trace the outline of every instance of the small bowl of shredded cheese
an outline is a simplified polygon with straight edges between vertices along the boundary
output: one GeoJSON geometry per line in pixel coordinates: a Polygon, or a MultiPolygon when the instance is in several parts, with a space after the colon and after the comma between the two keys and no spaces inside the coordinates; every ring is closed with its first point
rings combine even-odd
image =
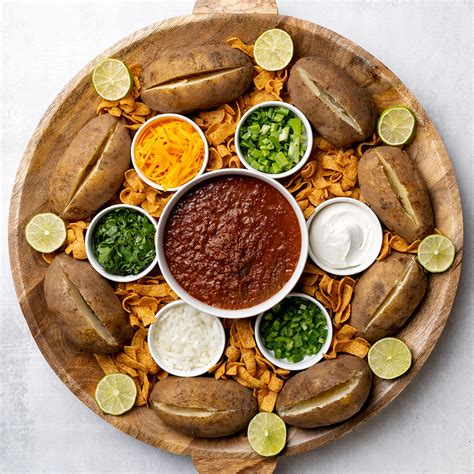
{"type": "Polygon", "coordinates": [[[156,315],[156,322],[151,325],[148,334],[148,345],[152,357],[161,368],[173,375],[184,377],[191,377],[201,375],[205,373],[220,360],[225,348],[225,333],[222,323],[219,318],[198,310],[181,300],[177,300],[163,307],[156,315]]]}
{"type": "Polygon", "coordinates": [[[199,176],[205,171],[209,156],[209,149],[207,140],[203,132],[196,123],[182,115],[169,113],[156,116],[145,122],[137,131],[132,142],[131,149],[132,163],[140,178],[153,188],[164,191],[176,191],[185,184],[199,176]]]}

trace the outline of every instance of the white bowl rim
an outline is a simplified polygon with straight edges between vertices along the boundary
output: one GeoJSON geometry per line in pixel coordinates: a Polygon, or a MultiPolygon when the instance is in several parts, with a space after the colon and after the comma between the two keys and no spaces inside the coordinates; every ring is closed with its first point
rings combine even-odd
{"type": "Polygon", "coordinates": [[[239,319],[255,316],[271,308],[283,299],[294,288],[302,273],[308,258],[308,252],[309,240],[305,218],[295,199],[280,183],[266,175],[259,174],[251,170],[229,168],[206,173],[189,182],[174,195],[166,205],[158,222],[156,238],[156,246],[160,270],[166,281],[175,293],[183,300],[192,306],[206,313],[223,318],[239,319]],[[177,282],[169,270],[163,248],[163,236],[167,220],[172,209],[182,196],[195,186],[206,180],[225,175],[241,175],[256,178],[269,184],[279,191],[287,199],[296,215],[299,225],[301,237],[301,244],[300,255],[295,269],[291,277],[279,291],[263,302],[248,308],[230,310],[211,306],[198,300],[185,291],[177,282]]]}
{"type": "Polygon", "coordinates": [[[326,319],[328,330],[326,342],[323,345],[317,354],[310,356],[305,356],[302,362],[294,363],[288,362],[284,360],[278,359],[274,356],[274,352],[267,349],[264,345],[260,335],[260,323],[264,313],[262,313],[257,317],[254,328],[254,332],[256,343],[263,356],[275,365],[286,370],[298,371],[306,369],[314,365],[320,361],[331,346],[333,331],[332,321],[328,312],[318,300],[311,296],[303,293],[295,292],[291,292],[285,297],[298,297],[306,299],[316,304],[321,310],[326,319]]]}
{"type": "Polygon", "coordinates": [[[238,123],[234,136],[235,149],[241,163],[249,170],[274,179],[282,179],[292,175],[301,170],[308,160],[312,152],[313,138],[313,132],[309,121],[303,113],[303,112],[293,105],[286,102],[274,101],[267,101],[256,105],[249,109],[241,118],[238,123]],[[305,127],[307,135],[307,147],[305,153],[299,163],[289,170],[278,174],[265,173],[252,167],[247,161],[240,147],[239,140],[239,133],[242,125],[250,114],[259,108],[277,106],[286,108],[292,111],[297,117],[301,119],[305,127]]]}
{"type": "Polygon", "coordinates": [[[145,176],[135,162],[134,148],[139,136],[151,123],[168,118],[173,118],[182,120],[192,125],[194,129],[198,132],[204,144],[204,152],[203,163],[197,174],[189,181],[180,186],[166,189],[166,192],[175,192],[190,182],[203,174],[207,166],[209,157],[209,147],[208,142],[201,128],[192,120],[184,115],[172,113],[164,113],[151,118],[142,124],[135,134],[131,144],[131,159],[133,167],[141,179],[148,185],[160,191],[164,191],[163,187],[151,180],[146,176],[145,176]]]}
{"type": "Polygon", "coordinates": [[[210,364],[202,368],[195,369],[191,371],[185,371],[172,368],[162,359],[160,357],[155,350],[152,341],[154,333],[157,327],[158,318],[167,312],[173,307],[185,304],[191,306],[183,300],[176,300],[167,304],[156,313],[156,321],[150,325],[147,337],[148,348],[152,357],[160,368],[173,375],[183,377],[192,377],[201,375],[207,373],[211,367],[218,363],[224,352],[226,343],[225,331],[221,320],[217,316],[210,315],[218,321],[219,325],[219,330],[222,342],[216,356],[212,359],[210,364]]]}
{"type": "Polygon", "coordinates": [[[134,281],[147,275],[158,264],[158,254],[156,246],[157,222],[150,214],[140,207],[126,204],[117,204],[106,207],[95,216],[90,223],[85,236],[85,242],[86,254],[89,262],[96,271],[98,273],[109,280],[116,282],[123,283],[134,281]],[[93,251],[93,243],[92,245],[93,232],[98,222],[102,217],[115,209],[119,209],[124,208],[140,212],[148,218],[155,228],[155,257],[153,261],[137,275],[114,275],[104,270],[95,257],[93,251]]]}
{"type": "Polygon", "coordinates": [[[322,269],[332,274],[341,276],[352,275],[359,273],[365,270],[376,261],[383,243],[383,232],[381,224],[377,216],[371,208],[362,202],[356,199],[347,197],[334,197],[336,198],[331,198],[318,205],[310,216],[307,222],[308,234],[309,234],[310,227],[316,215],[324,208],[338,202],[348,202],[361,208],[367,213],[375,225],[375,237],[373,249],[367,254],[371,256],[362,263],[354,268],[342,269],[335,269],[325,264],[318,259],[312,250],[310,241],[309,244],[309,255],[313,262],[322,269]]]}

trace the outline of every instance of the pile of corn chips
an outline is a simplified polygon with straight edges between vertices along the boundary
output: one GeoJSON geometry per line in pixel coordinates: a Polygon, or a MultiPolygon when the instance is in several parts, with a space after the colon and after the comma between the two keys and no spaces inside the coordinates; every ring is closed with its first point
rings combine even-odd
{"type": "Polygon", "coordinates": [[[46,263],[50,264],[53,260],[57,253],[62,251],[76,259],[81,260],[87,259],[85,247],[85,232],[89,224],[89,220],[81,220],[78,221],[67,223],[67,234],[66,241],[61,249],[58,251],[50,253],[42,254],[42,257],[46,263]]]}
{"type": "Polygon", "coordinates": [[[227,346],[222,360],[208,371],[214,374],[215,380],[232,378],[241,384],[253,390],[253,395],[258,400],[259,411],[273,412],[278,392],[283,388],[284,382],[289,376],[289,371],[275,367],[272,363],[265,359],[256,346],[251,320],[249,318],[236,320],[225,320],[224,325],[229,332],[227,346]]]}
{"type": "Polygon", "coordinates": [[[329,353],[324,356],[327,359],[336,357],[338,352],[343,352],[364,358],[367,354],[370,344],[362,338],[353,338],[358,331],[345,323],[350,318],[351,312],[351,301],[356,280],[347,276],[341,278],[331,277],[324,271],[313,264],[308,262],[305,267],[302,276],[299,281],[302,291],[320,301],[330,314],[335,332],[329,353]]]}
{"type": "Polygon", "coordinates": [[[308,261],[305,267],[302,276],[299,281],[303,292],[314,297],[323,304],[333,318],[333,323],[336,327],[340,327],[343,323],[349,319],[351,306],[350,305],[354,287],[356,282],[353,278],[346,276],[340,279],[331,277],[324,271],[308,261]]]}
{"type": "Polygon", "coordinates": [[[416,240],[410,244],[398,235],[395,235],[390,232],[386,230],[384,231],[382,247],[379,255],[377,259],[379,261],[384,259],[390,255],[392,250],[404,253],[416,253],[421,240],[416,240]]]}
{"type": "Polygon", "coordinates": [[[120,373],[127,374],[133,378],[137,387],[137,397],[135,402],[135,406],[142,406],[148,403],[148,397],[153,386],[157,380],[161,380],[167,377],[168,373],[160,369],[151,356],[148,347],[146,340],[147,336],[147,330],[143,328],[139,328],[135,333],[129,345],[124,347],[123,351],[112,355],[107,355],[93,354],[105,374],[120,373]]]}
{"type": "Polygon", "coordinates": [[[167,203],[172,196],[172,193],[167,193],[156,189],[148,185],[141,180],[134,169],[130,169],[125,172],[125,180],[123,184],[123,188],[120,193],[120,201],[125,204],[140,206],[152,216],[156,218],[159,218],[167,203]]]}
{"type": "Polygon", "coordinates": [[[334,197],[349,197],[360,200],[360,190],[357,184],[358,162],[365,146],[369,146],[376,142],[376,137],[370,142],[359,144],[356,150],[352,149],[341,149],[335,147],[321,137],[315,137],[312,155],[301,171],[286,182],[285,186],[294,196],[307,219],[313,212],[316,206],[328,199],[334,197]]]}
{"type": "Polygon", "coordinates": [[[360,337],[355,337],[358,331],[359,330],[347,324],[345,324],[334,333],[330,351],[324,355],[324,359],[332,359],[336,358],[339,352],[347,353],[361,358],[365,358],[371,345],[366,340],[360,337]]]}
{"type": "Polygon", "coordinates": [[[148,275],[134,282],[128,283],[117,283],[115,292],[121,300],[123,308],[129,315],[130,323],[134,329],[142,329],[147,327],[155,321],[155,314],[164,306],[169,303],[178,299],[176,295],[165,281],[164,277],[160,275],[152,276],[148,275]]]}
{"type": "Polygon", "coordinates": [[[155,115],[145,104],[137,100],[141,93],[141,88],[140,77],[142,73],[142,69],[140,65],[136,64],[132,64],[129,68],[133,78],[133,87],[127,96],[120,100],[116,101],[101,100],[95,112],[99,115],[107,113],[116,117],[122,117],[127,123],[126,127],[132,130],[136,130],[147,120],[155,115]]]}

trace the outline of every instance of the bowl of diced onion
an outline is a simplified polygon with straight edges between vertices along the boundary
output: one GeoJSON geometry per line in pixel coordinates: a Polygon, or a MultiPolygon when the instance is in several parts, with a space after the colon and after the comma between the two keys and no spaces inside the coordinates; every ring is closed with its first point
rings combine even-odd
{"type": "Polygon", "coordinates": [[[205,313],[181,300],[177,300],[164,306],[156,315],[156,320],[150,327],[148,334],[148,346],[151,354],[156,363],[164,370],[173,375],[184,377],[191,377],[201,375],[205,373],[220,360],[225,348],[225,332],[221,321],[218,317],[205,313]]]}
{"type": "Polygon", "coordinates": [[[313,141],[311,125],[303,113],[293,105],[284,102],[268,101],[256,105],[248,110],[241,118],[236,129],[234,140],[237,154],[242,164],[248,169],[276,179],[284,178],[292,175],[304,167],[311,154],[313,141]]]}

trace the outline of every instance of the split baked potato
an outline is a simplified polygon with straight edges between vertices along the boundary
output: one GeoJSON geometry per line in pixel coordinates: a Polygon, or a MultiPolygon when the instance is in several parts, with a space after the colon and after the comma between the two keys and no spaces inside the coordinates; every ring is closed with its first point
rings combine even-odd
{"type": "Polygon", "coordinates": [[[242,95],[249,86],[253,76],[253,67],[251,59],[245,54],[238,50],[225,45],[215,45],[190,48],[185,50],[169,51],[159,57],[144,70],[143,77],[143,88],[141,96],[144,103],[153,110],[164,113],[184,113],[211,108],[231,101],[242,95]]]}
{"type": "Polygon", "coordinates": [[[52,210],[65,219],[74,220],[86,218],[112,198],[122,184],[125,171],[129,168],[131,156],[131,140],[128,130],[120,120],[108,114],[104,114],[89,121],[79,132],[72,141],[58,162],[55,170],[49,182],[49,199],[52,210]]]}
{"type": "Polygon", "coordinates": [[[359,330],[358,335],[372,343],[382,338],[396,334],[405,323],[422,299],[426,291],[428,282],[426,275],[414,255],[393,252],[390,256],[383,260],[375,263],[361,276],[354,288],[354,296],[352,302],[352,309],[349,324],[359,330]]]}
{"type": "Polygon", "coordinates": [[[110,284],[93,269],[88,262],[76,260],[65,254],[59,254],[54,259],[46,273],[44,283],[44,294],[48,310],[58,322],[61,328],[77,349],[87,352],[104,354],[120,351],[132,336],[132,330],[126,313],[123,309],[120,301],[110,284]]]}
{"type": "Polygon", "coordinates": [[[410,158],[407,153],[396,147],[386,146],[380,146],[371,149],[364,153],[359,163],[358,177],[363,198],[389,230],[400,236],[409,242],[423,238],[431,232],[434,226],[433,212],[430,197],[426,186],[414,163],[410,158]]]}
{"type": "Polygon", "coordinates": [[[297,374],[286,383],[277,398],[276,409],[280,417],[289,425],[304,428],[314,428],[333,424],[348,419],[358,412],[365,402],[370,392],[372,380],[371,372],[367,364],[363,359],[350,355],[342,354],[335,359],[323,361],[297,374]]]}
{"type": "Polygon", "coordinates": [[[347,72],[326,59],[319,57],[313,56],[299,59],[291,69],[288,84],[288,90],[293,103],[303,112],[319,134],[334,145],[342,147],[357,141],[361,141],[372,136],[375,127],[376,117],[375,106],[369,93],[352,79],[347,72]]]}
{"type": "Polygon", "coordinates": [[[233,380],[216,380],[212,378],[204,377],[185,378],[177,377],[168,377],[156,384],[150,395],[151,406],[163,422],[175,429],[190,436],[197,437],[213,438],[233,434],[247,427],[248,423],[258,411],[257,402],[253,396],[252,391],[233,380]]]}

